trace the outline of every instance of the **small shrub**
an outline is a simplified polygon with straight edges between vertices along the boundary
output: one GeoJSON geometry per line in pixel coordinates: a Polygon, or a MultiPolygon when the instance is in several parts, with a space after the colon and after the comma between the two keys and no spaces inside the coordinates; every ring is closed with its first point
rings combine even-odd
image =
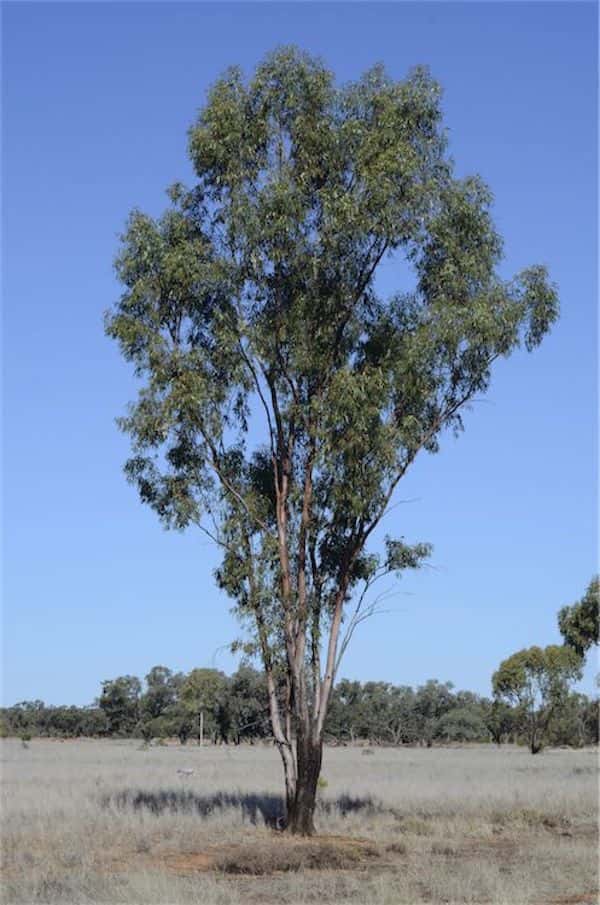
{"type": "Polygon", "coordinates": [[[531,808],[516,808],[504,814],[500,813],[493,814],[492,818],[492,822],[500,825],[505,826],[509,823],[514,824],[523,824],[530,828],[561,829],[569,829],[571,825],[571,821],[564,815],[547,814],[537,809],[531,808]]]}
{"type": "Polygon", "coordinates": [[[490,820],[493,825],[496,829],[500,829],[505,827],[509,821],[509,815],[504,811],[497,810],[499,811],[493,811],[490,816],[490,820]]]}
{"type": "Polygon", "coordinates": [[[361,751],[362,756],[373,756],[375,753],[373,749],[371,748],[366,748],[361,751]]]}
{"type": "Polygon", "coordinates": [[[429,823],[421,818],[409,816],[403,819],[400,824],[399,832],[418,836],[427,836],[432,835],[433,830],[429,823]]]}
{"type": "Polygon", "coordinates": [[[521,808],[514,812],[514,818],[517,822],[521,822],[530,827],[534,827],[544,825],[547,819],[547,816],[538,810],[531,808],[521,808]]]}
{"type": "Polygon", "coordinates": [[[407,845],[403,842],[392,842],[386,846],[386,852],[403,855],[407,853],[407,845]]]}
{"type": "Polygon", "coordinates": [[[441,843],[435,842],[432,845],[431,850],[432,854],[441,855],[446,857],[456,855],[456,849],[449,845],[441,843]]]}

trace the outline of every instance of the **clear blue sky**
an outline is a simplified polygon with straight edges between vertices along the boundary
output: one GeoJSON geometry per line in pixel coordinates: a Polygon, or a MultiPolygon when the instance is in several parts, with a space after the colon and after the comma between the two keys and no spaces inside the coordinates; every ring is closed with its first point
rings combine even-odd
{"type": "MultiPolygon", "coordinates": [[[[459,174],[479,171],[495,191],[495,218],[506,241],[505,274],[535,262],[547,263],[560,288],[562,318],[540,351],[518,354],[497,368],[491,392],[466,418],[466,432],[457,440],[447,436],[439,455],[420,459],[398,494],[411,502],[393,509],[383,530],[434,543],[433,569],[403,578],[394,602],[397,612],[369,622],[355,638],[341,674],[415,685],[433,677],[488,694],[490,675],[501,659],[523,646],[558,642],[556,611],[581,596],[597,565],[596,490],[596,7],[590,4],[162,4],[13,3],[4,5],[4,471],[4,702],[40,697],[50,703],[87,703],[98,694],[100,681],[126,672],[143,676],[154,663],[184,670],[207,664],[231,671],[235,661],[220,649],[237,635],[227,601],[211,580],[217,554],[198,534],[165,533],[120,472],[128,447],[113,422],[133,393],[132,375],[102,331],[102,314],[120,292],[111,270],[119,231],[133,205],[156,214],[166,205],[165,186],[192,177],[186,154],[186,132],[211,83],[228,64],[239,63],[249,73],[262,56],[279,43],[295,43],[322,56],[341,80],[352,79],[378,60],[399,78],[414,64],[427,63],[445,89],[444,110],[459,174]]],[[[589,663],[583,688],[591,692],[596,663],[589,663]]],[[[394,269],[387,267],[381,285],[394,287],[394,269]]]]}

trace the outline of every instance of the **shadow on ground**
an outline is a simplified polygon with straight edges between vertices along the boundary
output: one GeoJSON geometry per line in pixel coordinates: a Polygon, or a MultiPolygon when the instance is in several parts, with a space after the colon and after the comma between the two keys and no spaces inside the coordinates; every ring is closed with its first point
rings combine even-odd
{"type": "MultiPolygon", "coordinates": [[[[125,789],[101,798],[102,807],[114,807],[120,810],[146,810],[155,815],[168,814],[192,814],[207,817],[229,809],[241,810],[243,820],[256,824],[264,824],[273,828],[280,827],[285,810],[283,797],[270,794],[249,794],[221,792],[205,795],[182,789],[163,789],[157,790],[125,789]]],[[[381,806],[369,797],[361,798],[344,795],[334,799],[320,800],[317,811],[324,814],[336,813],[342,816],[361,811],[371,815],[381,811],[381,806]]]]}

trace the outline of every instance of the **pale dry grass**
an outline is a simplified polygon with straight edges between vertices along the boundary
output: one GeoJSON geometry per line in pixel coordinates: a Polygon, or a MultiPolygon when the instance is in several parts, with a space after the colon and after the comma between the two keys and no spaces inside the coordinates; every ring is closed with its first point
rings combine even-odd
{"type": "Polygon", "coordinates": [[[4,903],[191,905],[237,905],[241,903],[354,903],[358,905],[386,905],[427,903],[494,903],[498,905],[594,902],[597,885],[598,762],[595,751],[548,751],[534,758],[523,749],[486,747],[457,749],[380,749],[371,757],[362,757],[360,748],[327,749],[322,772],[327,781],[318,815],[319,834],[342,837],[339,844],[324,842],[321,850],[289,847],[289,842],[269,828],[280,813],[281,776],[278,755],[272,747],[206,748],[171,746],[140,750],[139,742],[33,740],[26,750],[16,739],[2,742],[3,896],[4,903]],[[348,837],[363,841],[364,850],[348,849],[348,837]]]}

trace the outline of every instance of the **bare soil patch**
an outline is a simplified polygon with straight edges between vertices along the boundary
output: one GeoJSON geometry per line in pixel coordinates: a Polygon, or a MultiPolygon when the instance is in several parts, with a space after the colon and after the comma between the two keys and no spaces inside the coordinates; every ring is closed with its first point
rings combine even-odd
{"type": "Polygon", "coordinates": [[[211,871],[223,873],[256,876],[304,870],[362,870],[380,858],[380,849],[369,840],[340,836],[315,836],[308,838],[297,838],[278,835],[265,839],[259,839],[250,843],[230,843],[215,845],[204,851],[157,855],[153,860],[155,866],[157,861],[169,871],[182,875],[211,871]]]}

